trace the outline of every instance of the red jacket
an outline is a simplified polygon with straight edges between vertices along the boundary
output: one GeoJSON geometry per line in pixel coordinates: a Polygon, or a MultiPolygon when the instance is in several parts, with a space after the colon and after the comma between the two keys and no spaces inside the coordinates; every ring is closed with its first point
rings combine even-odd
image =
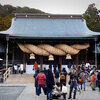
{"type": "Polygon", "coordinates": [[[44,73],[42,72],[38,74],[36,78],[37,82],[38,80],[38,85],[45,85],[46,77],[44,73]]]}
{"type": "Polygon", "coordinates": [[[94,73],[91,77],[91,81],[96,81],[96,78],[94,73]]]}
{"type": "Polygon", "coordinates": [[[36,61],[33,66],[36,70],[38,67],[38,65],[36,61]]]}

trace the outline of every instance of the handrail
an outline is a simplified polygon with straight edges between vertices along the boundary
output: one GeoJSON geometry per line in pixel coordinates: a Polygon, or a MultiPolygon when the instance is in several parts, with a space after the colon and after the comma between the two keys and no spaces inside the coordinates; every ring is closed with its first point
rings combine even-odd
{"type": "Polygon", "coordinates": [[[5,71],[6,71],[5,67],[4,69],[0,69],[0,72],[5,71]]]}
{"type": "Polygon", "coordinates": [[[6,81],[6,80],[9,76],[11,74],[12,68],[10,66],[3,75],[3,82],[6,81]]]}

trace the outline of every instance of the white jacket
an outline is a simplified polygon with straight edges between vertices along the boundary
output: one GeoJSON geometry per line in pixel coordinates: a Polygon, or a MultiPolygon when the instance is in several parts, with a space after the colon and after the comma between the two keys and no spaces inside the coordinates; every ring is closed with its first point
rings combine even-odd
{"type": "Polygon", "coordinates": [[[68,92],[67,87],[68,86],[64,86],[63,84],[61,93],[67,93],[68,92]]]}

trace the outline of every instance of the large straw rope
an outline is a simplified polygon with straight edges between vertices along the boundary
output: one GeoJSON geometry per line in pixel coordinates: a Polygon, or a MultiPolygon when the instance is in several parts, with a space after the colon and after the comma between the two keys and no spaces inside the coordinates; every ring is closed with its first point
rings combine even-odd
{"type": "Polygon", "coordinates": [[[29,49],[34,53],[38,55],[49,56],[51,54],[45,50],[42,49],[37,46],[30,44],[25,44],[24,46],[29,49]]]}
{"type": "Polygon", "coordinates": [[[28,49],[22,44],[18,44],[19,47],[23,52],[28,53],[33,53],[28,49]]]}
{"type": "Polygon", "coordinates": [[[41,44],[37,46],[51,53],[52,54],[62,56],[66,54],[65,52],[50,45],[46,44],[41,44]]]}
{"type": "Polygon", "coordinates": [[[72,47],[65,44],[57,44],[59,45],[55,45],[55,47],[64,51],[69,54],[73,54],[71,55],[77,54],[80,50],[73,48],[72,47]]]}
{"type": "Polygon", "coordinates": [[[81,44],[83,45],[77,44],[69,46],[65,44],[60,44],[53,46],[46,44],[41,44],[37,46],[30,44],[18,44],[19,48],[24,52],[29,53],[34,53],[38,55],[49,56],[51,54],[56,55],[63,56],[67,54],[71,54],[72,55],[77,54],[80,50],[85,49],[89,47],[89,44],[81,44]]]}
{"type": "Polygon", "coordinates": [[[86,44],[80,44],[82,45],[79,44],[71,45],[71,47],[79,50],[85,49],[89,47],[90,46],[87,42],[86,44]]]}

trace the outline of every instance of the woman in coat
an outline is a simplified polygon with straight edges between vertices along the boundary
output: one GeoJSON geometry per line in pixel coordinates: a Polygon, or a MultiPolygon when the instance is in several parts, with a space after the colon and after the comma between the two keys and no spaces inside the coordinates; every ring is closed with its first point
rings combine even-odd
{"type": "Polygon", "coordinates": [[[50,69],[49,68],[46,75],[46,79],[47,91],[47,100],[52,100],[52,91],[54,83],[54,78],[52,73],[50,69]]]}
{"type": "Polygon", "coordinates": [[[81,90],[82,88],[82,83],[84,87],[84,92],[86,87],[85,85],[86,79],[86,75],[84,71],[83,70],[80,74],[80,76],[82,80],[81,85],[81,90]]]}
{"type": "Polygon", "coordinates": [[[41,92],[41,87],[43,90],[45,95],[45,87],[46,81],[46,77],[43,71],[41,71],[36,77],[36,81],[38,82],[37,93],[38,97],[39,96],[41,92]]]}
{"type": "Polygon", "coordinates": [[[96,85],[96,77],[94,71],[91,76],[91,87],[93,91],[95,91],[96,85]]]}

